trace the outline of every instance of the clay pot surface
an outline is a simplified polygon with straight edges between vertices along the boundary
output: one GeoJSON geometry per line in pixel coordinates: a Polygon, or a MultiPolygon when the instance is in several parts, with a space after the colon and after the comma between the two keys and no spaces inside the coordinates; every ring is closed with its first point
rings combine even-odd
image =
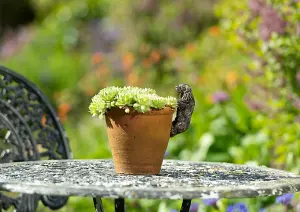
{"type": "Polygon", "coordinates": [[[115,169],[117,173],[141,175],[155,174],[159,174],[164,156],[170,136],[170,132],[172,124],[172,116],[175,110],[168,107],[166,107],[160,110],[152,110],[146,113],[139,113],[131,109],[129,114],[125,113],[124,109],[113,108],[106,113],[106,121],[109,143],[112,153],[115,169]]]}

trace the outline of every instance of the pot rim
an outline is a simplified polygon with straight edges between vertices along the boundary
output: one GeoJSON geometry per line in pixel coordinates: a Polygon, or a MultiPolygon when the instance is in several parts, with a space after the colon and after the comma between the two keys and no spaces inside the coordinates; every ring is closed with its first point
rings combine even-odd
{"type": "Polygon", "coordinates": [[[143,116],[152,115],[170,115],[172,114],[177,110],[171,107],[167,106],[161,109],[157,109],[153,108],[152,107],[150,111],[144,113],[136,111],[133,107],[125,107],[130,109],[130,112],[128,113],[126,113],[124,108],[114,107],[106,111],[105,116],[110,116],[110,114],[115,113],[121,113],[123,115],[145,115],[143,116]]]}

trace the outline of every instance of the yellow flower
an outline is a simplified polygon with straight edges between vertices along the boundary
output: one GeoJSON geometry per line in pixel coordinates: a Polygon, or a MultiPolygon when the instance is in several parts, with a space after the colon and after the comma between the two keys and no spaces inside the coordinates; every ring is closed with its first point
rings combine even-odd
{"type": "Polygon", "coordinates": [[[41,122],[43,127],[47,126],[46,125],[46,123],[47,119],[45,113],[42,117],[42,118],[41,122]]]}
{"type": "Polygon", "coordinates": [[[215,37],[219,35],[220,33],[220,28],[217,26],[213,26],[209,28],[208,31],[210,35],[215,37]]]}
{"type": "Polygon", "coordinates": [[[168,49],[167,47],[166,53],[169,58],[173,58],[177,56],[177,52],[175,48],[171,47],[169,47],[168,49]]]}
{"type": "Polygon", "coordinates": [[[148,59],[145,59],[142,61],[143,67],[148,69],[149,68],[150,68],[152,64],[151,59],[147,58],[148,59]]]}
{"type": "Polygon", "coordinates": [[[135,61],[134,55],[132,53],[128,52],[123,58],[123,66],[126,71],[130,70],[132,67],[135,61]]]}
{"type": "Polygon", "coordinates": [[[157,63],[161,58],[161,54],[160,54],[159,50],[156,50],[152,51],[150,56],[153,62],[153,63],[157,63]]]}
{"type": "Polygon", "coordinates": [[[64,104],[59,105],[58,110],[58,115],[61,121],[61,122],[65,122],[67,119],[67,115],[68,113],[71,109],[71,105],[67,103],[62,103],[64,104]]]}
{"type": "Polygon", "coordinates": [[[186,47],[186,48],[189,53],[193,53],[196,49],[196,45],[193,43],[188,43],[186,47]]]}
{"type": "Polygon", "coordinates": [[[213,100],[213,96],[210,94],[206,96],[206,101],[208,104],[212,104],[214,101],[213,100]]]}
{"type": "Polygon", "coordinates": [[[231,71],[227,73],[225,80],[227,87],[231,89],[235,87],[236,87],[236,86],[238,82],[238,76],[236,72],[232,71],[231,71]]]}

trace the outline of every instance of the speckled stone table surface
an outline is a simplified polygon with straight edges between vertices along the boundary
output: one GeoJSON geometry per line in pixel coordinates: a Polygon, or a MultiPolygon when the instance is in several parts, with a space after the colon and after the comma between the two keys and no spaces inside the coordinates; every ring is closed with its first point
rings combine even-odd
{"type": "Polygon", "coordinates": [[[32,194],[33,193],[49,195],[86,196],[95,196],[113,198],[138,198],[161,199],[183,199],[206,198],[226,198],[267,196],[300,191],[300,176],[288,172],[262,167],[217,163],[193,162],[185,161],[165,160],[160,175],[144,176],[120,175],[115,174],[112,161],[110,160],[62,160],[58,161],[53,160],[49,161],[25,162],[16,163],[0,164],[0,190],[5,190],[32,194]]]}

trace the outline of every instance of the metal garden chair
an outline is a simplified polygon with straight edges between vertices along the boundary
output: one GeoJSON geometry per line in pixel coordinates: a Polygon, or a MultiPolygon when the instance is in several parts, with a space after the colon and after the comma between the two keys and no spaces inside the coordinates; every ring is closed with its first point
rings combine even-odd
{"type": "MultiPolygon", "coordinates": [[[[59,159],[71,159],[72,155],[66,134],[55,111],[47,98],[42,91],[24,77],[5,67],[0,66],[0,163],[7,163],[25,161],[29,161],[59,159]]],[[[36,210],[39,199],[46,206],[53,210],[61,208],[66,204],[68,197],[33,195],[25,194],[17,195],[6,192],[0,194],[0,211],[5,210],[13,206],[15,207],[17,212],[32,212],[36,210]]]]}

